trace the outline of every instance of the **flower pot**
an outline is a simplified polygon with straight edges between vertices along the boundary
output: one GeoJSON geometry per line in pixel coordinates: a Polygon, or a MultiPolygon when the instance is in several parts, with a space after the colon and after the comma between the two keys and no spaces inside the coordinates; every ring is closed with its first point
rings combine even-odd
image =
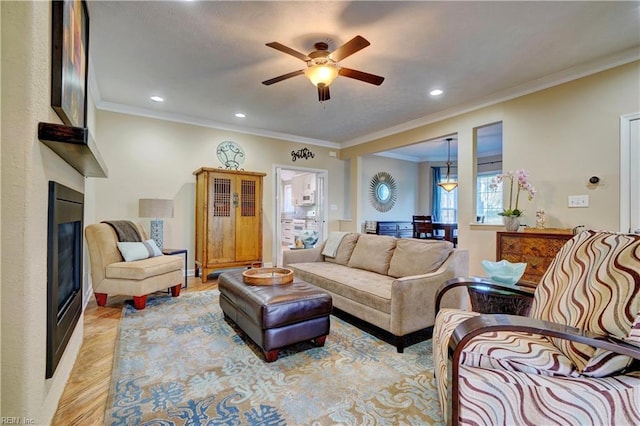
{"type": "Polygon", "coordinates": [[[503,216],[503,222],[507,231],[512,232],[517,232],[519,228],[520,224],[520,217],[516,216],[503,216]]]}

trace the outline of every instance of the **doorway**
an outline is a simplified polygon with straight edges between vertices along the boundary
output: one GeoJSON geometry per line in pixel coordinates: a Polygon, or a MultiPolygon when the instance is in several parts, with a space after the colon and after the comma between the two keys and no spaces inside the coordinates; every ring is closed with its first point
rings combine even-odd
{"type": "Polygon", "coordinates": [[[640,170],[636,164],[640,164],[640,113],[635,113],[622,116],[620,119],[621,140],[620,159],[620,231],[626,233],[630,232],[640,234],[640,170]]]}
{"type": "Polygon", "coordinates": [[[274,262],[276,266],[283,266],[283,254],[284,250],[298,249],[304,247],[303,239],[310,234],[317,235],[317,241],[313,246],[320,244],[326,239],[327,234],[326,225],[328,220],[326,203],[327,197],[327,170],[300,168],[285,166],[275,166],[276,202],[274,244],[273,243],[274,262]]]}

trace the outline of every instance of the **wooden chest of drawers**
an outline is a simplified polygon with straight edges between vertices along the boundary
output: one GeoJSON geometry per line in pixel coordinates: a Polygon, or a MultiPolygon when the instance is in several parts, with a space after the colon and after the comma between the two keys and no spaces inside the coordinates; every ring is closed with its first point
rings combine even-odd
{"type": "Polygon", "coordinates": [[[573,235],[569,234],[548,233],[536,232],[497,232],[496,251],[496,259],[500,260],[504,259],[510,262],[523,262],[527,263],[526,269],[521,281],[537,285],[545,272],[548,268],[558,252],[567,240],[571,239],[573,235]]]}

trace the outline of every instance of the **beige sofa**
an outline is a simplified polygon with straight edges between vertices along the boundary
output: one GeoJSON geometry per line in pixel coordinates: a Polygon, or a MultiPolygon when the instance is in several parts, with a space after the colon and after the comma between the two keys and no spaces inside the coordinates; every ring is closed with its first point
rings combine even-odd
{"type": "MultiPolygon", "coordinates": [[[[398,239],[393,237],[366,234],[350,233],[343,237],[333,257],[322,255],[326,243],[312,249],[284,251],[283,265],[293,270],[296,276],[327,291],[332,296],[334,307],[391,333],[394,337],[398,352],[403,352],[407,335],[416,331],[433,327],[435,320],[434,302],[436,291],[446,280],[459,276],[468,276],[468,254],[466,250],[454,249],[450,242],[407,238],[398,239]]],[[[443,302],[443,306],[452,307],[467,306],[468,298],[464,289],[455,289],[443,302]]]]}
{"type": "MultiPolygon", "coordinates": [[[[182,258],[178,256],[158,256],[140,260],[125,262],[117,246],[118,240],[116,233],[112,227],[105,223],[89,224],[85,229],[85,236],[90,259],[91,278],[93,291],[98,305],[102,307],[106,305],[108,295],[118,295],[133,296],[135,309],[145,309],[147,294],[171,288],[172,297],[178,297],[182,286],[183,278],[182,272],[183,262],[182,258]]],[[[143,239],[147,239],[144,229],[140,226],[136,225],[143,239]]]]}

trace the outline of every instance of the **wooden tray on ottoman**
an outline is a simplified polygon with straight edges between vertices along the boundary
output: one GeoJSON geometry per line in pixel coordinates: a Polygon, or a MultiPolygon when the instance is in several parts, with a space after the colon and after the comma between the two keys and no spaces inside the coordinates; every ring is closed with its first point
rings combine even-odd
{"type": "Polygon", "coordinates": [[[244,283],[254,285],[262,285],[266,286],[275,285],[288,284],[293,281],[293,270],[285,268],[269,267],[271,268],[258,268],[246,270],[242,274],[244,283]]]}

